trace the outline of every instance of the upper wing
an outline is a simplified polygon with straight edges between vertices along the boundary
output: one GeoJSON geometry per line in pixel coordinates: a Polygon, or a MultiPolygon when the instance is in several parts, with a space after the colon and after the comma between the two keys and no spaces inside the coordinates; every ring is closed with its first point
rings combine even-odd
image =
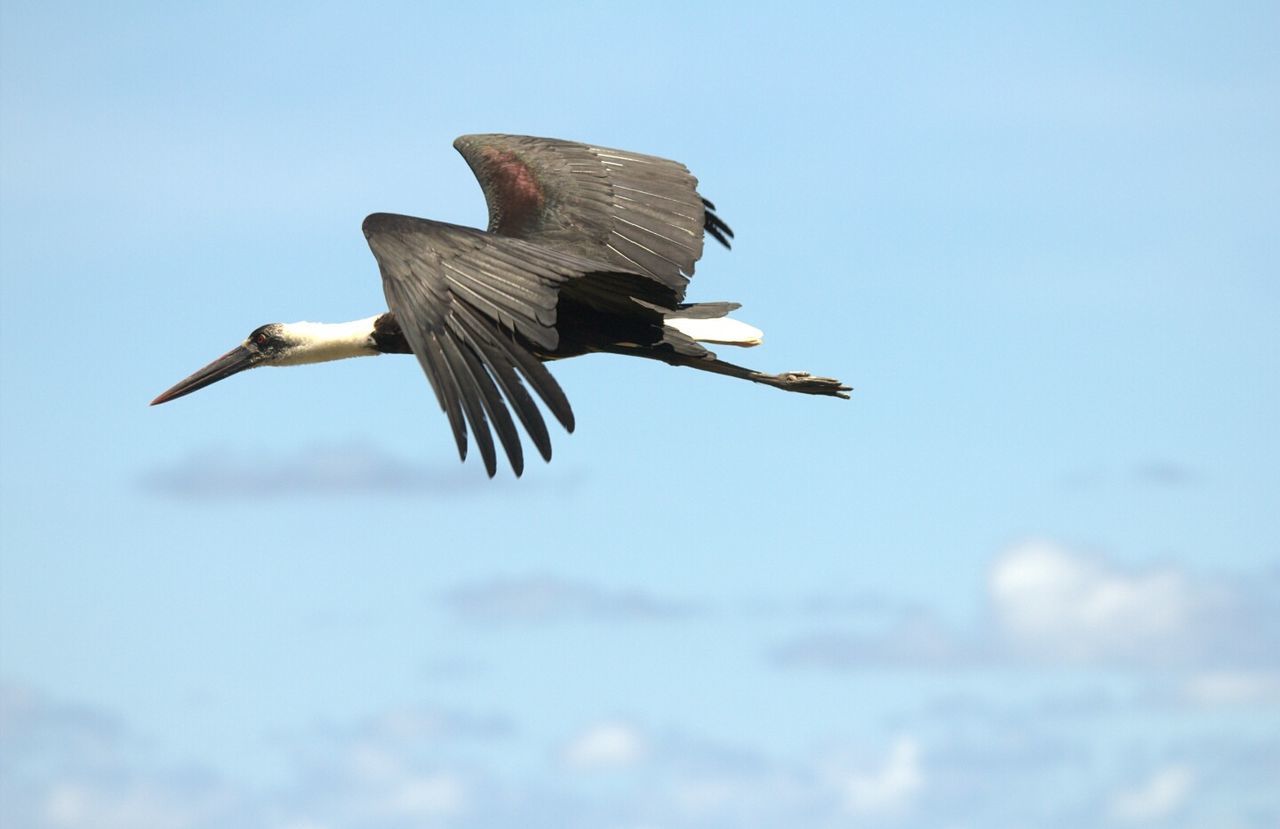
{"type": "Polygon", "coordinates": [[[468,422],[491,477],[496,472],[496,457],[489,425],[494,427],[517,477],[523,470],[522,447],[507,404],[512,407],[544,458],[550,460],[551,448],[545,422],[522,380],[528,383],[567,430],[574,430],[573,414],[563,391],[529,346],[552,352],[559,341],[555,323],[558,287],[567,279],[602,269],[599,265],[518,240],[499,238],[474,229],[392,214],[372,214],[363,222],[363,230],[380,269],[387,300],[450,422],[462,459],[466,459],[468,422]]]}
{"type": "Polygon", "coordinates": [[[492,233],[534,241],[557,250],[608,263],[616,269],[651,275],[681,297],[702,253],[704,229],[727,246],[733,231],[713,212],[714,205],[698,196],[696,179],[681,163],[657,157],[554,139],[500,135],[468,135],[453,143],[469,164],[483,188],[490,213],[489,229],[492,233]]]}

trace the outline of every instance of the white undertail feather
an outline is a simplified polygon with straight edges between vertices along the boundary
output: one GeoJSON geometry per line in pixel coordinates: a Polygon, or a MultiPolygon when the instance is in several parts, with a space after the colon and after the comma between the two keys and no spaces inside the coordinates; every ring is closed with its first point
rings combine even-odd
{"type": "Polygon", "coordinates": [[[708,319],[676,317],[664,319],[664,325],[674,329],[690,338],[701,342],[749,347],[761,344],[763,339],[763,332],[755,327],[740,321],[727,317],[712,318],[708,319]]]}

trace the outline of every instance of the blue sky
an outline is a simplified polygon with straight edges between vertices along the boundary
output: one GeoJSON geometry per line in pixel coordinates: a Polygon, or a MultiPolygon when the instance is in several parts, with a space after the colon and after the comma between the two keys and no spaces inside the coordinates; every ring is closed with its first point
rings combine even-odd
{"type": "Polygon", "coordinates": [[[0,26],[0,823],[37,827],[757,827],[1274,826],[1280,818],[1280,376],[1279,372],[1280,19],[1273,4],[1113,4],[758,8],[745,4],[497,4],[491,7],[76,4],[3,2],[0,26]],[[450,141],[465,132],[553,135],[681,159],[738,234],[732,253],[708,247],[690,297],[739,301],[766,344],[730,358],[754,367],[835,375],[857,388],[850,402],[808,398],[660,365],[598,355],[554,365],[580,425],[518,481],[458,461],[444,419],[414,361],[392,357],[245,375],[156,410],[148,400],[267,321],[357,319],[386,307],[359,221],[381,210],[484,226],[484,199],[450,141]]]}

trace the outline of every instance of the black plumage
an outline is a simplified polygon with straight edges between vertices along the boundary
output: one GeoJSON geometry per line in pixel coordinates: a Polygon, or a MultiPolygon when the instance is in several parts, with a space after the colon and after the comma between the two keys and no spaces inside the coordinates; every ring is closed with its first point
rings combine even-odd
{"type": "Polygon", "coordinates": [[[849,389],[836,380],[796,372],[769,375],[719,360],[702,342],[757,345],[760,331],[726,317],[736,303],[686,303],[684,297],[707,233],[727,247],[734,233],[697,190],[697,180],[679,163],[657,157],[555,139],[475,134],[454,142],[481,184],[490,212],[487,231],[406,216],[376,213],[365,218],[363,231],[379,266],[390,312],[349,323],[273,323],[257,328],[238,346],[159,395],[153,405],[180,398],[247,369],[267,365],[296,365],[380,353],[413,353],[426,373],[464,460],[473,439],[491,477],[496,471],[499,444],[517,476],[523,471],[524,458],[517,420],[545,460],[551,458],[551,442],[539,403],[570,432],[575,418],[566,396],[544,363],[596,351],[644,357],[809,394],[846,397],[849,389]]]}
{"type": "MultiPolygon", "coordinates": [[[[491,476],[496,470],[495,430],[517,476],[523,470],[523,454],[509,405],[544,458],[550,459],[551,447],[545,424],[526,383],[569,432],[575,424],[568,400],[543,362],[598,350],[649,357],[808,393],[844,396],[848,389],[836,381],[802,374],[766,375],[722,362],[693,340],[664,325],[666,319],[722,316],[737,305],[727,303],[683,304],[684,293],[702,252],[704,231],[728,247],[732,231],[697,190],[697,181],[682,164],[657,157],[553,139],[500,135],[470,135],[454,142],[478,178],[490,211],[487,231],[380,212],[366,218],[362,228],[378,263],[390,311],[385,326],[397,325],[408,348],[417,356],[450,423],[461,458],[466,458],[470,430],[491,476]]],[[[399,341],[389,337],[387,350],[401,350],[399,341]]]]}

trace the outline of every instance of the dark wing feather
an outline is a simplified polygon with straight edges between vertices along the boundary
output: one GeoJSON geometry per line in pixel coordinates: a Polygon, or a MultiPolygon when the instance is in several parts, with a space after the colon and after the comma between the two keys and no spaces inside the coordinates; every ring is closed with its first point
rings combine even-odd
{"type": "Polygon", "coordinates": [[[703,197],[702,202],[705,209],[705,222],[704,229],[726,248],[731,248],[730,240],[734,237],[733,231],[715,212],[715,205],[703,197]]]}
{"type": "Polygon", "coordinates": [[[523,471],[523,454],[509,404],[545,459],[551,459],[551,445],[543,419],[524,383],[532,387],[552,414],[571,432],[575,424],[569,402],[551,374],[530,349],[552,352],[557,347],[556,306],[560,286],[569,279],[608,270],[608,265],[577,258],[519,240],[497,237],[477,230],[404,216],[373,213],[362,227],[380,268],[387,300],[450,422],[461,458],[466,459],[468,426],[491,477],[496,472],[496,453],[491,428],[495,430],[517,477],[523,471]]]}
{"type": "Polygon", "coordinates": [[[500,340],[495,340],[486,330],[485,324],[466,306],[456,306],[457,318],[468,339],[468,344],[484,353],[484,363],[492,372],[494,379],[512,405],[530,437],[545,460],[550,461],[552,452],[549,435],[544,421],[532,398],[521,382],[515,368],[517,361],[504,350],[500,340]]]}
{"type": "Polygon", "coordinates": [[[650,275],[682,297],[702,253],[704,229],[727,246],[732,232],[697,192],[697,180],[681,163],[653,156],[552,139],[502,135],[471,135],[458,138],[454,145],[470,165],[484,191],[490,214],[489,232],[527,240],[559,251],[610,264],[613,268],[650,275]]]}

